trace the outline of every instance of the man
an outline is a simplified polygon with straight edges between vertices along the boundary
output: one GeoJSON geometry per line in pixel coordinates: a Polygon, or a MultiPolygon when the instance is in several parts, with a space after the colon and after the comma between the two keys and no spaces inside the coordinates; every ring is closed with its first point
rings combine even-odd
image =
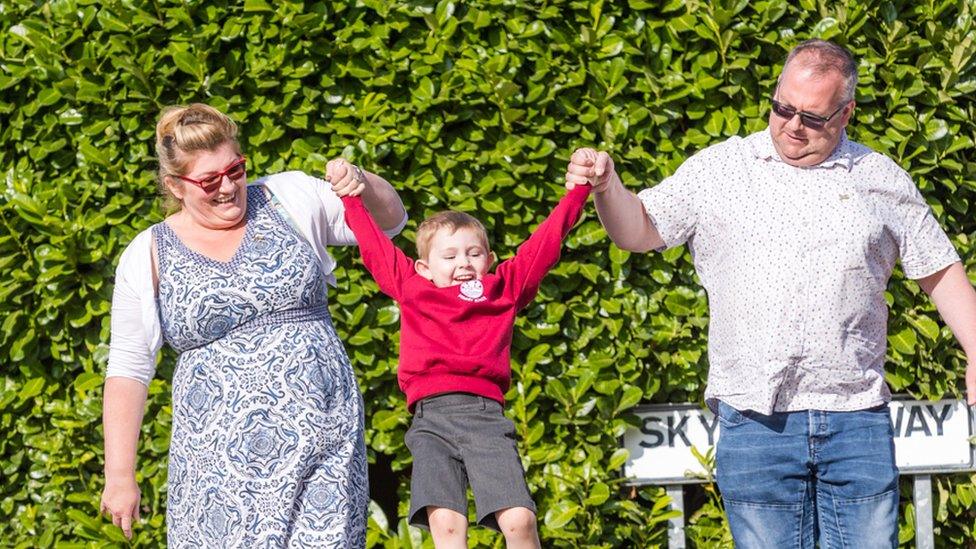
{"type": "Polygon", "coordinates": [[[967,354],[967,402],[976,404],[976,296],[958,256],[907,173],[889,159],[847,139],[845,128],[853,114],[857,66],[849,51],[826,41],[812,40],[798,45],[788,56],[774,94],[768,129],[743,138],[735,137],[693,155],[661,184],[635,195],[624,187],[608,154],[584,148],[573,154],[566,177],[568,187],[592,181],[598,215],[614,243],[630,251],[660,250],[687,243],[710,301],[709,368],[706,402],[719,416],[722,431],[717,450],[717,477],[737,547],[813,547],[818,538],[821,547],[897,547],[898,487],[888,406],[891,394],[884,380],[887,308],[883,293],[896,261],[929,295],[967,354]]]}

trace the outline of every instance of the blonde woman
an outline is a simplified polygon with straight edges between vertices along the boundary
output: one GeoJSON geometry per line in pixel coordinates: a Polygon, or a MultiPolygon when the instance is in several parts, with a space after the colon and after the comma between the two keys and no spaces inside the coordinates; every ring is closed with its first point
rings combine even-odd
{"type": "Polygon", "coordinates": [[[176,210],[163,221],[140,233],[123,253],[118,264],[112,309],[112,340],[104,394],[105,478],[102,507],[130,538],[134,521],[138,520],[140,492],[135,478],[137,445],[147,391],[163,341],[180,353],[173,378],[173,422],[168,475],[167,534],[169,547],[364,547],[368,497],[362,399],[346,354],[334,330],[327,305],[327,286],[335,263],[324,247],[356,244],[343,219],[343,206],[336,193],[358,192],[383,229],[395,235],[407,220],[402,204],[391,184],[338,158],[327,165],[327,182],[299,172],[285,172],[247,182],[247,166],[232,119],[207,105],[197,104],[164,109],[156,129],[160,191],[176,210]]]}

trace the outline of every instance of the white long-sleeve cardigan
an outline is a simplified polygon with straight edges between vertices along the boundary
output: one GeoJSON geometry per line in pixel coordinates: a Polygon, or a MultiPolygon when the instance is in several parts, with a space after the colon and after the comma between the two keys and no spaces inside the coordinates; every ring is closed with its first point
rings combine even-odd
{"type": "MultiPolygon", "coordinates": [[[[163,342],[152,272],[152,239],[151,228],[138,233],[121,254],[116,272],[111,312],[111,337],[107,372],[106,377],[124,377],[134,379],[148,386],[155,373],[156,358],[163,342]]],[[[329,283],[335,286],[335,278],[332,273],[336,263],[326,250],[328,245],[356,245],[356,238],[345,223],[343,204],[325,181],[298,171],[292,171],[266,176],[248,184],[250,193],[263,185],[270,191],[293,225],[312,246],[320,261],[329,283]]],[[[407,216],[394,228],[386,232],[391,236],[400,233],[407,220],[407,216]]]]}

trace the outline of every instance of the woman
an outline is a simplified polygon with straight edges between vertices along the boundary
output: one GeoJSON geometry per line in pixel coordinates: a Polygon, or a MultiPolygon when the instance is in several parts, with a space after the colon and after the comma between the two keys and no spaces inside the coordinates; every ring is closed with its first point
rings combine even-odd
{"type": "Polygon", "coordinates": [[[138,515],[140,492],[135,480],[136,450],[145,402],[158,351],[164,341],[180,352],[173,380],[173,423],[168,472],[167,536],[170,547],[352,547],[365,545],[367,486],[362,402],[347,355],[336,335],[327,308],[327,282],[333,282],[334,260],[325,252],[325,245],[356,243],[344,222],[341,195],[358,192],[383,228],[395,235],[407,220],[398,195],[386,181],[338,159],[328,163],[326,174],[332,185],[297,171],[272,175],[248,184],[235,124],[226,115],[204,104],[164,109],[156,131],[160,189],[177,211],[135,238],[119,258],[112,310],[112,337],[103,408],[106,483],[101,506],[129,538],[138,515]]]}

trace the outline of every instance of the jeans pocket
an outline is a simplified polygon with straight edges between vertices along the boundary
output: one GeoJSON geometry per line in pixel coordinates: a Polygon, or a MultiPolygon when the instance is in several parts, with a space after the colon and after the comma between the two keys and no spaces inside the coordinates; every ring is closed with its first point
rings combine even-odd
{"type": "Polygon", "coordinates": [[[746,418],[745,414],[739,411],[720,400],[719,399],[717,406],[717,413],[720,424],[724,427],[729,428],[735,427],[745,422],[746,418]]]}

